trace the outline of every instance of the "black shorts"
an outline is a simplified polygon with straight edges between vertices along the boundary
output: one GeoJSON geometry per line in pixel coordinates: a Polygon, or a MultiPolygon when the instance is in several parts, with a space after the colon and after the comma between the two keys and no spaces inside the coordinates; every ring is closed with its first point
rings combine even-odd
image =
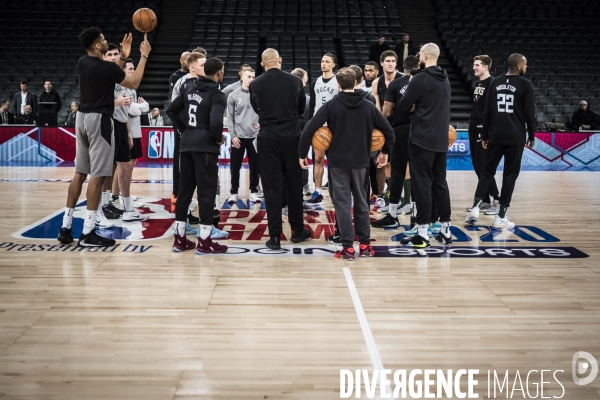
{"type": "Polygon", "coordinates": [[[128,162],[131,160],[129,144],[127,127],[125,123],[122,123],[114,119],[114,129],[115,149],[115,153],[114,162],[128,162]]]}
{"type": "Polygon", "coordinates": [[[130,150],[130,157],[132,160],[135,159],[142,158],[142,139],[140,138],[133,138],[133,146],[130,150]]]}

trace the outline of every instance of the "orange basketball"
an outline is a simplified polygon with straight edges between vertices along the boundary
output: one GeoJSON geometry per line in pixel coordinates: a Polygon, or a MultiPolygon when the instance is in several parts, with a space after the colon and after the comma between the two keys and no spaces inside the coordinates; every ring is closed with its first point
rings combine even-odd
{"type": "Polygon", "coordinates": [[[330,148],[332,138],[332,134],[330,130],[327,126],[323,126],[316,131],[313,136],[312,141],[312,146],[315,150],[324,151],[330,148]]]}
{"type": "Polygon", "coordinates": [[[147,8],[139,8],[134,14],[132,20],[134,27],[139,31],[144,33],[152,31],[156,26],[157,22],[157,18],[155,14],[151,9],[147,8]]]}
{"type": "Polygon", "coordinates": [[[371,152],[374,152],[380,150],[383,146],[385,142],[385,139],[383,134],[380,130],[376,129],[374,129],[372,134],[371,147],[371,152]]]}
{"type": "Polygon", "coordinates": [[[457,135],[456,129],[451,125],[449,125],[448,138],[448,147],[452,146],[455,141],[456,141],[457,135]]]}

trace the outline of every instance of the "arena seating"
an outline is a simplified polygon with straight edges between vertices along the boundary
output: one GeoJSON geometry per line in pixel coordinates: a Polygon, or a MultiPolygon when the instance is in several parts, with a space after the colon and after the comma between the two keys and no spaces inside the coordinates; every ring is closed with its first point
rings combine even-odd
{"type": "Polygon", "coordinates": [[[476,80],[473,75],[472,68],[473,56],[486,53],[493,59],[492,75],[496,76],[506,72],[506,60],[510,53],[518,52],[526,56],[528,61],[526,78],[531,80],[535,89],[537,122],[558,122],[567,124],[582,99],[588,100],[590,110],[600,112],[600,73],[598,67],[600,42],[597,22],[600,16],[600,7],[597,2],[579,1],[562,2],[549,0],[535,0],[524,5],[515,0],[484,0],[475,6],[469,0],[436,0],[437,26],[441,37],[455,64],[462,72],[465,81],[474,85],[476,80]]]}

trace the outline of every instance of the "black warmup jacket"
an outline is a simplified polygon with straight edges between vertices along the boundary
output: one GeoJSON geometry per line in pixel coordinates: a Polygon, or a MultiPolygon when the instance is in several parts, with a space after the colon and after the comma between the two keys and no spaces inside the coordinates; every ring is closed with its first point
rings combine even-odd
{"type": "Polygon", "coordinates": [[[182,132],[180,146],[180,152],[204,152],[220,154],[220,143],[222,139],[223,129],[223,117],[226,107],[226,95],[222,93],[217,83],[204,77],[199,77],[194,83],[183,88],[180,94],[170,105],[166,112],[178,131],[182,132]],[[188,117],[186,122],[182,117],[181,113],[187,109],[188,117]]]}
{"type": "Polygon", "coordinates": [[[412,105],[416,104],[416,109],[411,118],[411,126],[409,142],[426,150],[434,152],[448,152],[448,133],[450,118],[450,108],[451,88],[446,71],[438,66],[432,66],[413,76],[409,83],[404,95],[394,111],[398,118],[409,115],[412,105]]]}
{"type": "Polygon", "coordinates": [[[329,166],[336,168],[368,168],[370,164],[370,151],[373,128],[379,129],[384,135],[386,141],[381,151],[387,155],[392,149],[394,141],[394,133],[392,127],[374,105],[364,98],[362,91],[352,93],[341,92],[322,106],[305,126],[300,139],[299,152],[299,158],[306,158],[315,132],[326,123],[331,131],[333,136],[330,148],[326,152],[329,166]]]}

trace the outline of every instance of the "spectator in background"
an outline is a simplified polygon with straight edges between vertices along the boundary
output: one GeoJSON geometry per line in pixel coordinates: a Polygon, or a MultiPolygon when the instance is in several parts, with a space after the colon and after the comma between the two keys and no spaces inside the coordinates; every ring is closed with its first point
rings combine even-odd
{"type": "Polygon", "coordinates": [[[395,51],[399,58],[401,58],[403,63],[407,56],[414,55],[418,52],[410,40],[409,34],[404,34],[402,42],[398,43],[395,47],[395,51]]]}
{"type": "Polygon", "coordinates": [[[585,100],[581,100],[579,109],[573,114],[571,119],[572,123],[573,130],[596,130],[600,129],[600,122],[597,114],[588,109],[588,104],[585,100]]]}
{"type": "Polygon", "coordinates": [[[389,45],[385,43],[385,38],[383,35],[379,35],[378,43],[374,44],[370,47],[369,56],[369,61],[373,61],[379,64],[381,55],[384,51],[390,50],[390,49],[389,45]]]}
{"type": "Polygon", "coordinates": [[[66,121],[65,126],[71,127],[75,127],[76,120],[76,116],[79,106],[80,102],[78,101],[72,101],[70,106],[71,110],[68,115],[66,121]]]}
{"type": "Polygon", "coordinates": [[[34,125],[36,124],[36,120],[34,115],[33,114],[33,110],[32,106],[28,105],[26,105],[24,109],[24,114],[19,117],[18,122],[19,124],[28,125],[34,125]]]}
{"type": "Polygon", "coordinates": [[[248,70],[249,71],[253,71],[252,67],[250,65],[246,64],[241,64],[240,68],[238,73],[240,77],[240,80],[239,80],[234,83],[229,85],[221,91],[229,98],[229,94],[238,89],[242,86],[242,82],[241,78],[244,72],[248,70]]]}
{"type": "Polygon", "coordinates": [[[54,89],[51,80],[45,80],[44,85],[45,90],[41,93],[40,97],[39,102],[56,102],[55,109],[55,114],[58,114],[62,107],[61,99],[59,93],[54,89]]]}
{"type": "Polygon", "coordinates": [[[0,102],[0,124],[3,125],[8,125],[15,124],[15,119],[13,114],[9,112],[10,105],[10,101],[7,99],[5,99],[0,102]]]}
{"type": "Polygon", "coordinates": [[[31,114],[36,115],[37,111],[37,100],[36,96],[28,91],[28,81],[21,81],[20,86],[21,89],[20,92],[15,93],[13,101],[13,111],[15,118],[19,119],[25,112],[25,106],[30,104],[32,110],[31,114]]]}
{"type": "Polygon", "coordinates": [[[158,108],[153,108],[151,112],[151,113],[148,114],[149,121],[149,125],[152,126],[164,126],[163,119],[158,108]]]}

